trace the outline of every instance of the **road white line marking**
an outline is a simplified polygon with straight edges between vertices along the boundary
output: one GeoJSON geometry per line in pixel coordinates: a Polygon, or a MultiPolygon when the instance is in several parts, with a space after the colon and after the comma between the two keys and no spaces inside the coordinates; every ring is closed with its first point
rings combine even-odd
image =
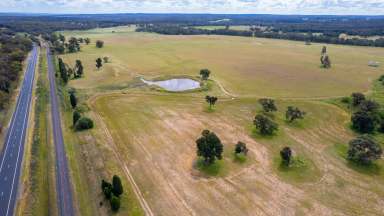
{"type": "MultiPolygon", "coordinates": [[[[31,97],[29,97],[30,93],[28,91],[27,98],[28,103],[25,112],[23,123],[21,138],[20,139],[18,153],[16,162],[16,166],[14,172],[11,189],[11,192],[9,198],[6,214],[6,216],[8,216],[10,205],[12,198],[13,191],[15,180],[15,179],[19,164],[19,158],[23,140],[24,131],[27,130],[26,126],[25,126],[27,118],[27,115],[29,111],[30,105],[31,97]]],[[[30,73],[33,73],[32,76],[35,72],[36,66],[35,62],[37,57],[36,51],[37,52],[36,48],[34,48],[34,57],[32,63],[33,61],[33,71],[30,73]]],[[[35,76],[33,76],[29,79],[31,80],[27,90],[32,90],[33,78],[35,76]]],[[[26,76],[28,76],[28,70],[26,76]]],[[[28,85],[28,83],[25,84],[28,85]]]]}

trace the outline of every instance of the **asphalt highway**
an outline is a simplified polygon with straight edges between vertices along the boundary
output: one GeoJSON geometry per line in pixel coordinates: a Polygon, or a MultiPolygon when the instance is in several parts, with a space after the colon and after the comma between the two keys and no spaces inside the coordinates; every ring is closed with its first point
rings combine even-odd
{"type": "Polygon", "coordinates": [[[72,190],[68,168],[68,164],[65,151],[62,131],[61,124],[59,105],[57,94],[55,79],[55,72],[52,57],[49,52],[49,48],[47,48],[48,72],[50,87],[50,98],[51,104],[52,122],[53,136],[55,145],[56,159],[56,188],[58,205],[59,215],[64,216],[71,216],[76,214],[73,207],[72,190]]]}
{"type": "Polygon", "coordinates": [[[0,216],[10,216],[14,214],[15,206],[17,198],[19,186],[19,181],[23,159],[25,142],[28,126],[28,122],[30,110],[35,72],[38,56],[38,47],[34,46],[27,62],[27,66],[24,78],[17,101],[17,103],[8,129],[0,158],[0,216]]]}

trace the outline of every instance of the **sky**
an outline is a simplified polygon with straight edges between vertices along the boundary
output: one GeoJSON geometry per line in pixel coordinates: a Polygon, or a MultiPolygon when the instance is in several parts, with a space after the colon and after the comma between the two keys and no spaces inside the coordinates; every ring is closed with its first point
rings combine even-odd
{"type": "Polygon", "coordinates": [[[0,0],[0,12],[44,13],[230,13],[239,14],[243,13],[262,14],[323,14],[346,15],[384,15],[384,0],[0,0]]]}

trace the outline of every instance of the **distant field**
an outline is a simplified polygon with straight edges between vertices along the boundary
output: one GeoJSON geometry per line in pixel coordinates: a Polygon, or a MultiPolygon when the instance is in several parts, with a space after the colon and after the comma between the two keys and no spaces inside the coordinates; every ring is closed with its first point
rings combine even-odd
{"type": "MultiPolygon", "coordinates": [[[[150,209],[157,215],[348,215],[379,215],[383,213],[384,181],[383,160],[379,160],[374,168],[366,170],[346,162],[347,143],[356,135],[349,129],[350,113],[330,102],[337,104],[332,98],[346,96],[356,91],[371,93],[373,83],[384,71],[384,67],[372,68],[367,65],[370,60],[384,62],[384,49],[378,48],[327,45],[332,62],[332,69],[324,70],[319,67],[321,44],[305,45],[301,42],[226,36],[170,36],[134,32],[134,26],[84,31],[64,32],[65,36],[90,37],[93,44],[83,45],[80,53],[62,55],[65,62],[72,64],[79,58],[85,66],[85,78],[69,81],[69,86],[77,89],[82,100],[89,99],[87,103],[91,111],[86,114],[95,120],[96,129],[79,134],[80,143],[93,143],[91,152],[96,148],[99,153],[95,158],[104,161],[110,175],[112,171],[126,177],[123,181],[124,185],[132,185],[132,178],[139,191],[139,200],[147,202],[150,209]],[[150,78],[184,75],[197,76],[201,68],[209,68],[212,72],[211,89],[207,91],[183,93],[168,93],[143,87],[138,88],[139,76],[150,78]],[[218,134],[225,146],[224,159],[208,170],[198,170],[195,142],[203,129],[209,129],[218,134]],[[262,137],[255,132],[252,120],[260,108],[257,101],[259,97],[276,97],[279,111],[273,117],[279,125],[279,132],[273,137],[262,137]],[[291,146],[302,164],[288,171],[280,166],[279,152],[283,146],[291,146]],[[286,107],[290,105],[297,106],[307,112],[305,120],[289,125],[284,119],[286,107]],[[237,141],[246,142],[250,150],[247,160],[243,163],[234,160],[233,149],[237,141]],[[208,111],[204,98],[207,94],[220,96],[214,112],[208,111]],[[95,58],[108,56],[111,61],[96,71],[95,58]],[[104,40],[105,47],[100,49],[95,48],[95,40],[104,40]]],[[[134,197],[133,189],[129,188],[129,192],[122,202],[122,214],[133,212],[138,215],[142,214],[134,197]]],[[[373,96],[378,99],[377,92],[383,89],[375,88],[373,96]]]]}
{"type": "MultiPolygon", "coordinates": [[[[224,26],[196,26],[195,28],[201,29],[212,30],[220,29],[224,29],[227,27],[223,25],[224,26]]],[[[249,30],[250,28],[250,26],[244,26],[241,25],[237,26],[230,26],[229,29],[232,30],[249,30]]]]}
{"type": "Polygon", "coordinates": [[[226,89],[238,95],[245,96],[300,97],[324,97],[348,95],[354,91],[368,91],[372,81],[383,72],[383,68],[373,68],[366,66],[370,60],[384,62],[384,49],[376,48],[328,45],[328,49],[333,65],[331,70],[323,70],[318,66],[322,44],[314,44],[308,47],[301,42],[239,37],[217,36],[168,36],[145,33],[137,33],[128,27],[121,27],[114,29],[103,29],[80,32],[64,32],[68,36],[89,37],[94,41],[100,39],[105,41],[105,46],[102,50],[95,48],[94,44],[83,46],[83,51],[75,54],[68,54],[63,57],[72,65],[76,59],[81,59],[85,65],[85,78],[72,81],[71,86],[78,88],[95,88],[103,86],[122,85],[130,81],[137,76],[154,77],[162,75],[196,75],[201,68],[209,68],[212,72],[213,78],[221,82],[226,89]],[[112,62],[98,72],[95,67],[95,58],[109,56],[112,62]]]}

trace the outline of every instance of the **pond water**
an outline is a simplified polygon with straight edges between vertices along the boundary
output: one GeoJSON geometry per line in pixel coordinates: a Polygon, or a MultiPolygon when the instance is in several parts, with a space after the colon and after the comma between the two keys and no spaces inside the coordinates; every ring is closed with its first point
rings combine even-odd
{"type": "Polygon", "coordinates": [[[183,91],[191,90],[195,89],[200,88],[200,83],[197,81],[190,79],[184,78],[180,78],[172,79],[161,81],[149,81],[142,78],[140,79],[145,83],[149,85],[155,85],[160,87],[168,91],[178,92],[183,91]]]}

